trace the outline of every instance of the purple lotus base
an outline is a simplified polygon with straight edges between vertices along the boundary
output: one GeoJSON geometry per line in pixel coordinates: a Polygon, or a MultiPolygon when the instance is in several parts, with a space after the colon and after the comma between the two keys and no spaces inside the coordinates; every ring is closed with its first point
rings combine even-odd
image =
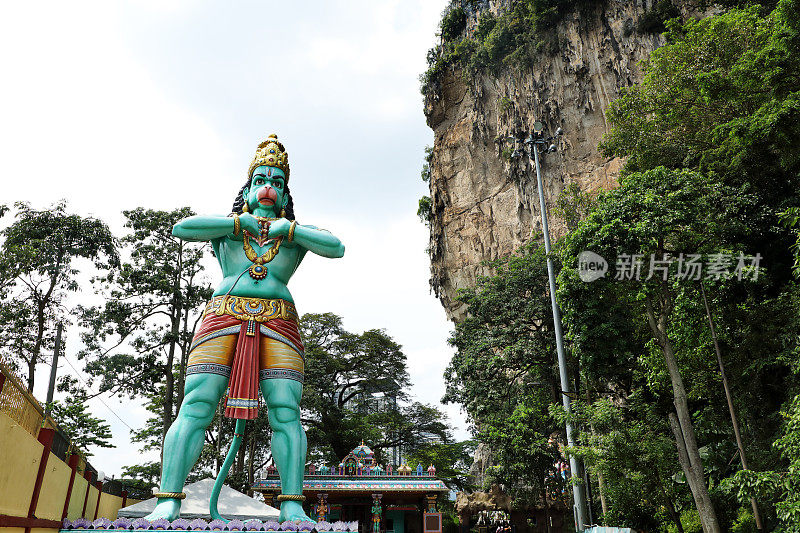
{"type": "Polygon", "coordinates": [[[340,533],[358,533],[358,522],[344,522],[338,521],[333,523],[323,522],[316,523],[310,522],[284,522],[280,524],[274,521],[263,522],[259,520],[232,520],[226,523],[219,520],[208,521],[201,519],[188,520],[179,518],[171,522],[161,519],[150,521],[143,518],[138,518],[134,520],[118,519],[112,522],[104,517],[92,521],[82,518],[71,521],[65,518],[61,531],[66,533],[83,530],[126,531],[138,531],[143,530],[172,532],[187,531],[274,531],[298,533],[311,532],[325,533],[329,532],[340,533]]]}

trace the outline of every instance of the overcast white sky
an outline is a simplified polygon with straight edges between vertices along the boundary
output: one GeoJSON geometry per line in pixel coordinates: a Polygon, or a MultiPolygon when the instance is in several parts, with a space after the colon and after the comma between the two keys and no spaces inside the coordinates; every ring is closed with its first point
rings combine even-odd
{"type": "MultiPolygon", "coordinates": [[[[417,399],[437,404],[444,391],[442,373],[453,351],[445,342],[452,327],[428,287],[427,230],[415,216],[417,199],[427,192],[419,178],[424,146],[433,142],[423,116],[418,76],[425,68],[425,52],[434,44],[439,16],[447,0],[368,0],[287,2],[154,0],[131,2],[4,2],[0,8],[0,179],[0,204],[25,200],[40,208],[66,197],[73,212],[101,217],[119,234],[123,221],[121,210],[143,206],[165,210],[188,205],[200,213],[227,213],[258,143],[274,131],[286,145],[292,169],[291,183],[298,220],[330,229],[346,243],[346,257],[337,261],[308,256],[290,285],[300,312],[336,312],[351,332],[382,327],[405,348],[417,399]]],[[[94,451],[93,465],[109,474],[119,475],[122,466],[141,460],[125,426],[96,400],[92,411],[110,422],[118,448],[94,451]]],[[[147,416],[143,408],[106,397],[105,402],[131,426],[138,427],[147,416]]],[[[456,406],[446,408],[458,437],[466,437],[464,422],[456,406]]],[[[75,364],[76,334],[70,331],[67,357],[75,364]]],[[[45,379],[40,379],[35,395],[45,398],[45,379]]],[[[60,373],[72,371],[60,364],[60,373]]]]}

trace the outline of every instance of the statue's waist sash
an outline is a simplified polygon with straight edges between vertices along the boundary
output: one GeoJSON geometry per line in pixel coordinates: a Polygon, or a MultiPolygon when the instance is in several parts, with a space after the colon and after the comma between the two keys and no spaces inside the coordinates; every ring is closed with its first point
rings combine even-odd
{"type": "Polygon", "coordinates": [[[298,323],[299,318],[294,304],[284,299],[267,299],[229,295],[215,296],[207,303],[203,316],[213,313],[219,316],[228,315],[244,321],[266,322],[278,318],[298,323]]]}

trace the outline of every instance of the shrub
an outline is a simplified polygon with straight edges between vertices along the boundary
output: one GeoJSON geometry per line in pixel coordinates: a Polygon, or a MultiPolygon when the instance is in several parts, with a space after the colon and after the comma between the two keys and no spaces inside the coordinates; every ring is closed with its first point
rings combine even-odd
{"type": "Polygon", "coordinates": [[[432,202],[431,197],[427,196],[423,196],[419,201],[417,214],[421,221],[426,224],[429,224],[431,219],[432,213],[432,202]]]}
{"type": "Polygon", "coordinates": [[[441,34],[443,41],[452,41],[456,39],[463,33],[466,28],[466,13],[462,7],[458,7],[451,10],[445,14],[440,24],[441,34]]]}
{"type": "Polygon", "coordinates": [[[511,3],[507,10],[497,17],[488,12],[483,12],[471,37],[461,37],[466,29],[467,19],[464,9],[459,6],[446,11],[440,24],[443,45],[428,51],[428,70],[420,76],[422,93],[427,94],[434,88],[437,81],[448,66],[460,66],[468,80],[479,72],[488,71],[495,75],[509,67],[519,69],[531,66],[535,57],[542,49],[552,52],[557,51],[556,26],[564,14],[576,9],[584,10],[595,9],[599,2],[588,0],[518,0],[511,3]]]}

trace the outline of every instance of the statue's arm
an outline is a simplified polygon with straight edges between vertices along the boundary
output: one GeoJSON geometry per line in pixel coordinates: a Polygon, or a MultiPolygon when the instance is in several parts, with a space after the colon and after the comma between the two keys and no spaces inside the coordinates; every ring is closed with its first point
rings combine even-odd
{"type": "Polygon", "coordinates": [[[234,217],[216,216],[204,216],[196,215],[181,220],[174,225],[172,231],[173,235],[183,240],[190,241],[209,241],[215,239],[221,238],[227,235],[233,235],[235,227],[234,217]]]}
{"type": "Polygon", "coordinates": [[[345,251],[345,247],[340,240],[328,231],[310,225],[295,225],[292,244],[298,245],[320,256],[331,258],[339,258],[343,256],[345,251]]]}

